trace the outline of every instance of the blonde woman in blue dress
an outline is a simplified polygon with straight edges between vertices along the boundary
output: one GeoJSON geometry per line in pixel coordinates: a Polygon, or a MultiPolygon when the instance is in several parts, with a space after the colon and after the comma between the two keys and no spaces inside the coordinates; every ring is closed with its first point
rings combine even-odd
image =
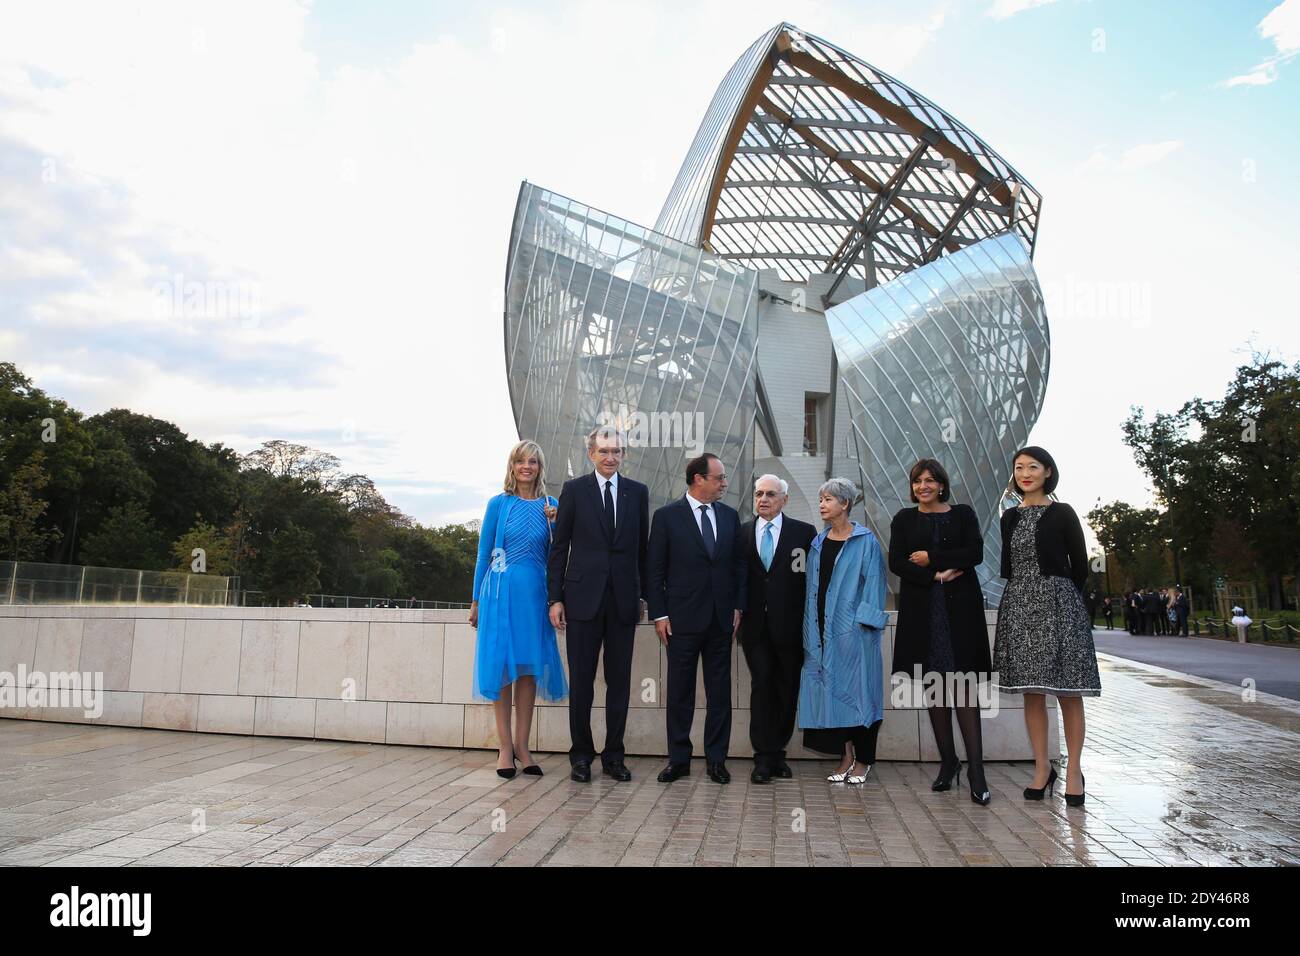
{"type": "Polygon", "coordinates": [[[473,690],[475,698],[493,701],[499,744],[497,775],[509,779],[516,775],[515,763],[522,761],[524,774],[542,776],[542,771],[532,757],[528,746],[537,694],[548,700],[561,700],[567,695],[567,682],[547,608],[546,563],[557,502],[545,494],[543,450],[533,441],[520,441],[510,451],[503,492],[489,500],[481,529],[469,623],[477,629],[473,690]],[[512,705],[515,719],[513,737],[511,731],[512,705]]]}

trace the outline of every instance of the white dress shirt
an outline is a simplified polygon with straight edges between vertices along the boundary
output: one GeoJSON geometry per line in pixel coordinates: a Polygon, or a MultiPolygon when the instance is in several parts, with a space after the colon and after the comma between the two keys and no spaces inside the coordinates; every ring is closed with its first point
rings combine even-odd
{"type": "Polygon", "coordinates": [[[755,537],[756,553],[761,555],[762,543],[765,528],[769,523],[772,527],[772,534],[774,550],[779,540],[782,523],[783,513],[779,512],[774,519],[770,521],[758,516],[755,523],[755,537]]]}
{"type": "Polygon", "coordinates": [[[610,488],[614,511],[614,518],[615,526],[617,526],[617,505],[619,484],[618,483],[619,475],[616,471],[608,480],[598,472],[594,472],[597,481],[598,491],[600,496],[602,509],[604,500],[605,484],[607,480],[612,484],[610,488]]]}
{"type": "MultiPolygon", "coordinates": [[[[698,528],[703,536],[702,516],[699,508],[706,507],[712,527],[715,546],[718,539],[718,530],[716,516],[716,512],[712,503],[701,502],[693,498],[689,492],[684,495],[687,502],[695,519],[698,528]]],[[[669,616],[665,615],[654,619],[656,622],[665,619],[669,616]]]]}

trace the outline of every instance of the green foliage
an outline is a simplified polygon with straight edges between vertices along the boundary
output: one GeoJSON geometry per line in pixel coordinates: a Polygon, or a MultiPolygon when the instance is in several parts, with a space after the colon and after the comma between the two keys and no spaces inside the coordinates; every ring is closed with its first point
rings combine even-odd
{"type": "Polygon", "coordinates": [[[1255,352],[1250,364],[1238,368],[1221,401],[1193,399],[1172,414],[1157,413],[1149,422],[1141,408],[1134,408],[1123,426],[1124,440],[1151,481],[1160,504],[1160,532],[1184,578],[1208,593],[1216,576],[1265,581],[1271,609],[1283,607],[1284,582],[1289,576],[1300,590],[1300,363],[1290,366],[1255,352]]]}
{"type": "Polygon", "coordinates": [[[49,483],[49,477],[43,467],[43,452],[37,450],[29,459],[12,472],[7,487],[0,487],[0,557],[7,560],[40,560],[51,542],[56,542],[62,534],[56,529],[42,528],[42,518],[49,504],[40,494],[49,483]]]}
{"type": "Polygon", "coordinates": [[[273,600],[290,601],[310,593],[452,601],[469,601],[478,534],[459,525],[426,529],[390,505],[365,475],[341,474],[337,457],[295,442],[270,441],[243,458],[223,445],[195,441],[170,422],[118,408],[90,418],[39,390],[11,362],[0,365],[0,557],[150,570],[190,570],[193,548],[205,549],[208,574],[239,576],[242,589],[267,591],[273,600]]]}
{"type": "Polygon", "coordinates": [[[206,522],[198,521],[191,529],[174,542],[171,550],[174,561],[173,569],[193,574],[195,560],[194,549],[202,549],[206,573],[223,576],[234,574],[231,543],[225,532],[206,522]]]}
{"type": "Polygon", "coordinates": [[[270,539],[264,571],[265,575],[264,590],[273,601],[283,603],[294,601],[320,589],[319,571],[320,565],[312,535],[290,522],[285,527],[276,531],[270,539]]]}
{"type": "Polygon", "coordinates": [[[83,563],[93,566],[161,571],[167,568],[165,540],[149,513],[135,500],[112,507],[100,528],[86,537],[80,550],[83,563]]]}

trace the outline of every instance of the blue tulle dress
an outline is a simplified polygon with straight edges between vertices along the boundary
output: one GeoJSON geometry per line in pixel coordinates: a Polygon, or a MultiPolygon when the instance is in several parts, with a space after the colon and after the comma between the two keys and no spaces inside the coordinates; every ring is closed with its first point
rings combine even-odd
{"type": "Polygon", "coordinates": [[[496,701],[502,688],[523,676],[534,676],[539,697],[558,701],[567,695],[567,681],[547,609],[546,564],[551,532],[543,508],[556,502],[552,498],[524,499],[503,492],[489,501],[481,530],[473,590],[479,606],[473,689],[475,698],[496,701]]]}

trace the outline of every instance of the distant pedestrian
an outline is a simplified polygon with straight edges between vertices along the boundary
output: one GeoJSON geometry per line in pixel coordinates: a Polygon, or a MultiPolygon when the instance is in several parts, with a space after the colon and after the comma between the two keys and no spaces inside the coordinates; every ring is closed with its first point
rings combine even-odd
{"type": "Polygon", "coordinates": [[[1189,599],[1180,586],[1176,591],[1174,602],[1174,609],[1177,621],[1178,635],[1188,637],[1188,622],[1190,607],[1189,599]]]}

